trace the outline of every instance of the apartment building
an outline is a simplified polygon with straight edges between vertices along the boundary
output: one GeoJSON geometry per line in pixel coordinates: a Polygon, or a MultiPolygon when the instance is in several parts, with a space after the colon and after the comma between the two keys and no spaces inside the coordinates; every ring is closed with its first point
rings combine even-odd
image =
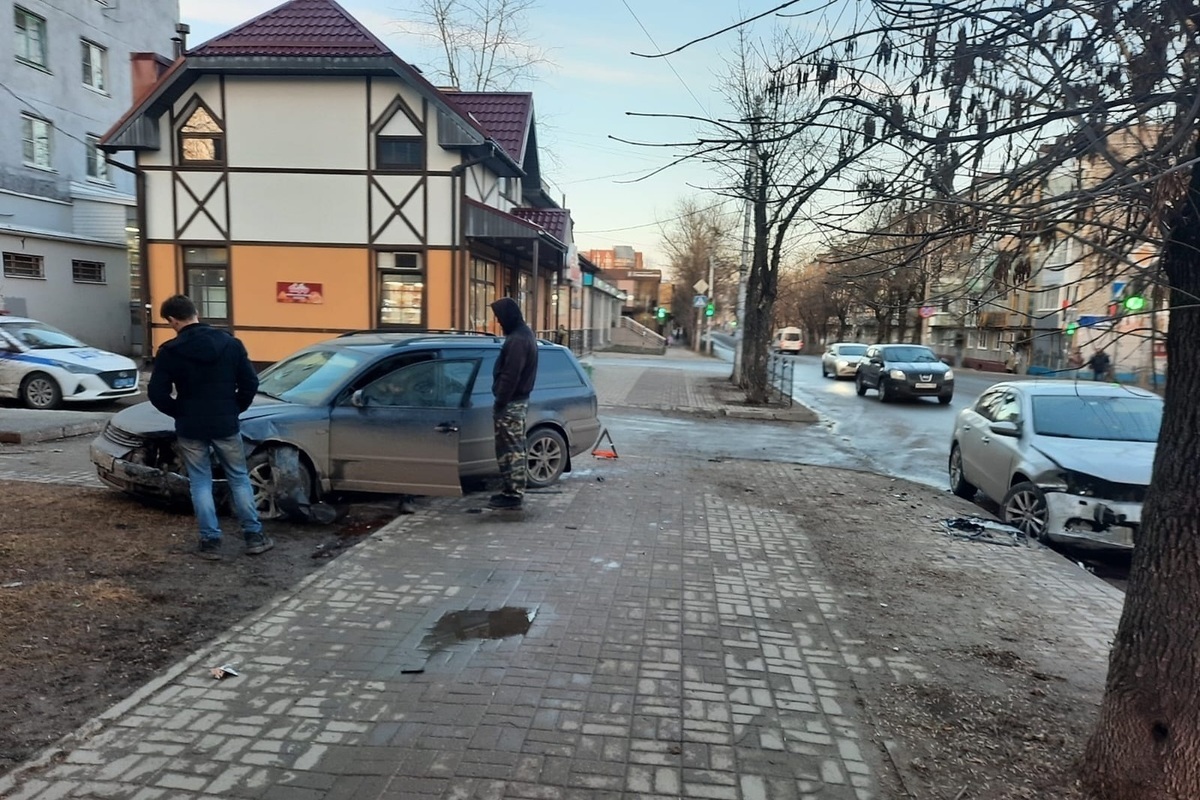
{"type": "Polygon", "coordinates": [[[152,53],[168,64],[179,17],[178,0],[0,0],[10,34],[0,37],[0,223],[0,311],[35,317],[64,329],[95,346],[120,352],[135,352],[140,325],[132,324],[131,303],[139,288],[131,282],[130,252],[136,252],[135,176],[109,163],[98,145],[101,136],[133,102],[132,53],[152,53]]]}

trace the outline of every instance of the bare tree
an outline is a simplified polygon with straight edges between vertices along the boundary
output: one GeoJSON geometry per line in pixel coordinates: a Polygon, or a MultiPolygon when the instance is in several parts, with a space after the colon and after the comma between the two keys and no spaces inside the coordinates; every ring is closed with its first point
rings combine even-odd
{"type": "Polygon", "coordinates": [[[435,74],[439,80],[464,91],[507,91],[533,76],[538,67],[549,64],[548,51],[534,44],[528,30],[528,14],[537,7],[537,0],[419,0],[416,12],[416,25],[406,26],[412,31],[435,42],[444,59],[435,74]]]}
{"type": "Polygon", "coordinates": [[[707,293],[726,302],[736,295],[737,271],[730,247],[734,221],[718,206],[703,206],[698,198],[694,196],[681,199],[678,203],[671,222],[662,232],[662,246],[669,263],[668,270],[673,286],[671,314],[674,322],[688,332],[690,342],[696,342],[700,333],[696,326],[697,314],[692,302],[695,292],[692,287],[700,280],[708,282],[711,261],[716,280],[707,293]]]}

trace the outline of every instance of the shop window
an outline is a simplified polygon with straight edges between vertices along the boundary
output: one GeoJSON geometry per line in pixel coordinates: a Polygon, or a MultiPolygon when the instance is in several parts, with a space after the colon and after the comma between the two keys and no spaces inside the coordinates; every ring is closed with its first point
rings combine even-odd
{"type": "Polygon", "coordinates": [[[198,103],[184,123],[179,132],[179,160],[185,164],[218,165],[225,163],[224,130],[217,120],[203,103],[198,103]]]}
{"type": "Polygon", "coordinates": [[[473,330],[483,331],[491,329],[493,315],[489,306],[498,298],[497,285],[498,264],[480,258],[473,258],[471,264],[470,297],[470,325],[473,330]]]}
{"type": "Polygon", "coordinates": [[[524,318],[532,327],[535,321],[535,317],[532,312],[533,311],[532,274],[519,271],[517,278],[517,298],[518,304],[524,318]]]}
{"type": "Polygon", "coordinates": [[[72,278],[74,283],[85,283],[102,284],[106,283],[105,262],[78,260],[72,260],[72,278]]]}
{"type": "Polygon", "coordinates": [[[423,169],[425,161],[425,151],[424,141],[421,137],[377,135],[376,140],[376,169],[384,170],[419,171],[423,169]]]}
{"type": "Polygon", "coordinates": [[[231,318],[229,302],[228,250],[221,247],[183,247],[185,281],[185,292],[196,304],[200,318],[214,324],[228,324],[231,318]]]}
{"type": "Polygon", "coordinates": [[[379,326],[395,326],[418,327],[423,326],[425,293],[425,278],[421,262],[420,254],[408,252],[381,252],[376,255],[379,284],[379,326]]]}

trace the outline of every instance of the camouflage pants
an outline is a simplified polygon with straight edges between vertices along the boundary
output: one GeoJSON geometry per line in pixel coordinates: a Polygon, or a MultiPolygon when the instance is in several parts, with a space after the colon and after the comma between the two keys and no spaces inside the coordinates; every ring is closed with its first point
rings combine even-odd
{"type": "Polygon", "coordinates": [[[527,481],[527,473],[528,467],[526,445],[525,426],[528,401],[522,400],[509,403],[494,413],[495,445],[497,460],[502,481],[502,493],[523,498],[527,481]]]}

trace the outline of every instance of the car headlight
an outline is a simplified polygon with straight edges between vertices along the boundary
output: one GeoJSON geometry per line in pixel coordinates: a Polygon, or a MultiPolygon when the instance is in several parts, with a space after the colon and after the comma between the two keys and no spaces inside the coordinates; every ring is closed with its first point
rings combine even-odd
{"type": "Polygon", "coordinates": [[[947,369],[943,377],[943,381],[950,381],[954,380],[954,374],[952,369],[947,369]]]}
{"type": "Polygon", "coordinates": [[[908,375],[902,370],[898,369],[894,369],[889,371],[889,377],[895,380],[906,380],[908,375]]]}
{"type": "Polygon", "coordinates": [[[1098,495],[1095,484],[1096,479],[1091,476],[1081,473],[1069,470],[1064,470],[1059,476],[1067,492],[1072,494],[1089,497],[1098,495]]]}
{"type": "Polygon", "coordinates": [[[67,363],[62,363],[59,366],[66,371],[75,374],[99,374],[100,370],[90,367],[82,365],[67,363]]]}

